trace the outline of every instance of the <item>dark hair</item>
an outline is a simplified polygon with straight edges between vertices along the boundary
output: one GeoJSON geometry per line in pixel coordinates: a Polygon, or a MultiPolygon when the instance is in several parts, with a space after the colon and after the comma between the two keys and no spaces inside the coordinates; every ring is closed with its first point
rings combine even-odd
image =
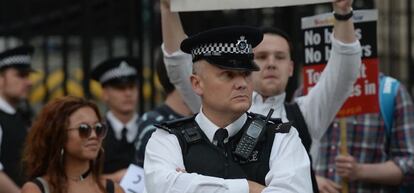
{"type": "Polygon", "coordinates": [[[262,32],[266,35],[267,34],[275,35],[279,36],[283,38],[287,41],[289,48],[290,55],[292,60],[293,60],[293,58],[294,48],[290,37],[286,32],[279,28],[266,26],[265,27],[261,27],[262,32]]]}
{"type": "MultiPolygon", "coordinates": [[[[42,110],[39,115],[35,120],[29,132],[24,146],[23,161],[28,179],[31,179],[45,175],[49,176],[48,182],[51,188],[51,192],[60,193],[67,192],[67,179],[64,167],[64,161],[61,157],[61,151],[64,147],[67,141],[67,135],[66,128],[69,127],[69,118],[72,113],[83,107],[89,107],[94,110],[99,120],[102,121],[98,108],[94,103],[83,98],[71,96],[66,96],[64,97],[58,98],[48,103],[42,110]]],[[[101,150],[96,159],[90,161],[92,177],[100,189],[105,192],[104,186],[99,180],[101,176],[103,163],[103,153],[101,150]]]]}
{"type": "Polygon", "coordinates": [[[163,60],[163,55],[161,50],[159,50],[157,55],[156,56],[155,60],[156,68],[157,75],[160,83],[164,90],[166,94],[167,95],[174,91],[175,90],[175,86],[170,82],[165,66],[163,60]]]}

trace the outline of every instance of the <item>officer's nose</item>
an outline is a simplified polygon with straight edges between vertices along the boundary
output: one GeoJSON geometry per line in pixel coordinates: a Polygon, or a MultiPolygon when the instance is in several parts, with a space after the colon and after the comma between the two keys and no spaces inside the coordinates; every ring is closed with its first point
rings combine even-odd
{"type": "Polygon", "coordinates": [[[236,89],[246,89],[249,83],[249,78],[251,77],[247,76],[243,75],[244,74],[240,74],[236,77],[235,84],[236,89]]]}

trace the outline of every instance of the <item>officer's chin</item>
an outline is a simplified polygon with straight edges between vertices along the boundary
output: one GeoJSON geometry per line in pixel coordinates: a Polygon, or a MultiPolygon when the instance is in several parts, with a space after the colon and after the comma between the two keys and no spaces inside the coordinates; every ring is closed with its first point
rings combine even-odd
{"type": "Polygon", "coordinates": [[[251,103],[249,102],[240,102],[236,104],[235,103],[234,109],[233,107],[234,113],[238,113],[242,114],[246,112],[250,107],[251,103]]]}

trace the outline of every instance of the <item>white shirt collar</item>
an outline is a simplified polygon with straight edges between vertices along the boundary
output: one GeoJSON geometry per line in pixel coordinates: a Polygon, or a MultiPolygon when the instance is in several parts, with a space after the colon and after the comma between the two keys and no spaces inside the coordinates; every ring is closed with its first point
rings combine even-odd
{"type": "MultiPolygon", "coordinates": [[[[212,122],[206,117],[201,108],[200,113],[196,114],[195,120],[201,129],[205,134],[210,141],[213,142],[214,135],[216,131],[216,130],[220,128],[212,122]]],[[[229,134],[229,138],[235,135],[242,127],[246,121],[247,120],[247,116],[244,112],[237,120],[225,127],[226,128],[229,134]]]]}
{"type": "Polygon", "coordinates": [[[130,144],[134,140],[137,134],[138,128],[137,124],[138,114],[135,113],[132,118],[128,121],[126,125],[125,125],[117,118],[115,116],[111,111],[108,111],[107,114],[107,119],[110,123],[115,134],[115,137],[119,140],[121,140],[122,136],[122,130],[125,126],[127,129],[127,140],[130,144]]]}
{"type": "Polygon", "coordinates": [[[3,97],[0,97],[0,109],[6,113],[10,114],[14,114],[16,113],[16,109],[11,106],[3,97]]]}
{"type": "Polygon", "coordinates": [[[284,107],[285,97],[286,99],[286,94],[285,92],[281,94],[269,97],[264,101],[263,102],[263,97],[258,93],[254,91],[252,97],[252,104],[249,110],[249,112],[251,112],[264,115],[266,116],[272,107],[274,110],[274,114],[273,112],[272,118],[281,118],[284,122],[288,121],[286,116],[286,112],[284,107]]]}

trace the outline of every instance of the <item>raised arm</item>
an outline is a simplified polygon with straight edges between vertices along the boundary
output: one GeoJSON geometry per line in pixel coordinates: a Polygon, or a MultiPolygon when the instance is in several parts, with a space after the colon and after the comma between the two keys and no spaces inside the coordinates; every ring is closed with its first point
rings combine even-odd
{"type": "Polygon", "coordinates": [[[170,0],[162,0],[160,5],[162,29],[162,39],[163,37],[165,51],[169,54],[173,54],[175,52],[180,50],[180,45],[183,40],[187,37],[183,29],[181,21],[177,12],[174,12],[174,13],[170,11],[170,0]]]}
{"type": "MultiPolygon", "coordinates": [[[[334,33],[334,37],[338,40],[344,43],[351,43],[356,41],[357,40],[355,35],[354,24],[352,18],[351,19],[344,21],[342,21],[336,20],[334,24],[334,30],[333,28],[334,33]]],[[[335,0],[333,3],[333,11],[338,14],[343,15],[350,13],[352,10],[352,4],[353,0],[335,0]]]]}
{"type": "Polygon", "coordinates": [[[191,55],[185,53],[180,50],[180,45],[183,40],[187,37],[183,29],[178,13],[174,13],[170,11],[170,0],[162,0],[160,7],[161,12],[162,34],[164,45],[163,43],[162,48],[164,55],[164,61],[166,68],[170,81],[174,85],[181,95],[186,103],[194,114],[200,110],[201,103],[200,97],[193,92],[190,81],[190,77],[192,73],[192,59],[191,55]]]}
{"type": "MultiPolygon", "coordinates": [[[[302,112],[313,140],[316,141],[322,137],[329,125],[333,120],[340,108],[351,93],[358,74],[361,63],[361,47],[359,42],[356,37],[352,17],[348,21],[335,21],[334,24],[333,35],[331,36],[332,44],[332,48],[328,62],[318,82],[313,89],[310,90],[307,96],[298,98],[297,101],[302,112]]],[[[333,8],[335,12],[342,15],[350,12],[351,8],[352,0],[337,0],[333,2],[333,8]]]]}

